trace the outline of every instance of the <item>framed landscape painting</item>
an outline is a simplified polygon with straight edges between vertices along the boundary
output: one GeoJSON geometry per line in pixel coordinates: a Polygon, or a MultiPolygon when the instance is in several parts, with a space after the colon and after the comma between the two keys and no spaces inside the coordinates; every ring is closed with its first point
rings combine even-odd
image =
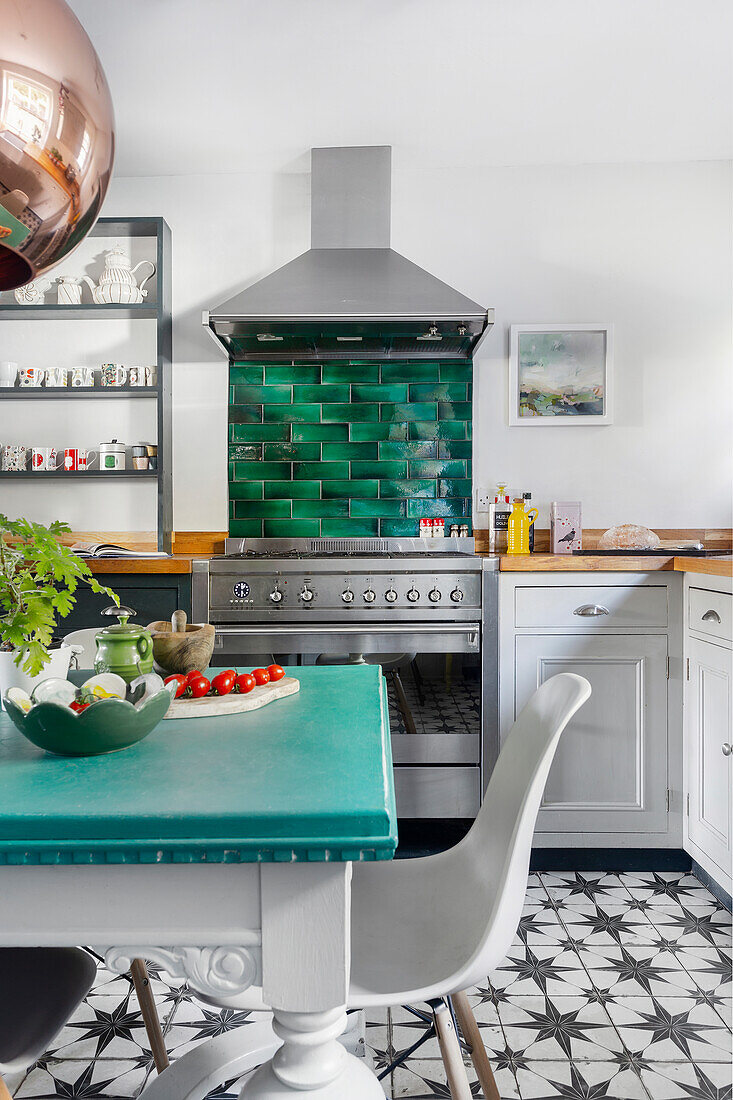
{"type": "Polygon", "coordinates": [[[612,423],[612,329],[611,325],[570,324],[566,325],[511,325],[509,388],[509,423],[516,426],[547,425],[606,425],[612,423]]]}

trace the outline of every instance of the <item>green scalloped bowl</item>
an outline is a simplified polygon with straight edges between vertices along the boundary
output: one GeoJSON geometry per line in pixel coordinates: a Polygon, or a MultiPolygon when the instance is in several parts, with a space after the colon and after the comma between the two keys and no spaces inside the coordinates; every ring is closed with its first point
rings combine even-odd
{"type": "Polygon", "coordinates": [[[152,696],[138,710],[129,702],[117,699],[100,700],[79,713],[57,703],[45,702],[36,705],[27,713],[7,699],[3,700],[8,716],[21,734],[38,747],[50,753],[65,756],[91,756],[118,751],[135,744],[150,734],[167,713],[172,700],[170,692],[166,689],[152,696]]]}

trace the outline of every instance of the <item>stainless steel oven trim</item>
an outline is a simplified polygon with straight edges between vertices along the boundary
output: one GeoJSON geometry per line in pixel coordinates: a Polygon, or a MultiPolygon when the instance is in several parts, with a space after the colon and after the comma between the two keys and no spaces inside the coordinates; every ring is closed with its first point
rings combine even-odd
{"type": "Polygon", "coordinates": [[[350,624],[302,626],[298,624],[283,626],[271,626],[264,624],[229,626],[217,625],[215,647],[219,651],[236,649],[237,644],[248,644],[252,652],[313,652],[314,645],[321,652],[348,654],[354,652],[371,654],[400,651],[479,653],[481,643],[480,623],[474,622],[469,624],[449,623],[421,624],[350,624]]]}

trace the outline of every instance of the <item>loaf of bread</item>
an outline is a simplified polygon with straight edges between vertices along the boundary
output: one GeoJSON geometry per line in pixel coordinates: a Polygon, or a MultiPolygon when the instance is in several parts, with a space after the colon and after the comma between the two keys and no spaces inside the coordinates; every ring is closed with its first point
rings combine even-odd
{"type": "Polygon", "coordinates": [[[600,538],[597,545],[598,550],[633,549],[642,550],[659,548],[660,540],[658,535],[646,527],[634,524],[623,524],[609,528],[600,538]]]}

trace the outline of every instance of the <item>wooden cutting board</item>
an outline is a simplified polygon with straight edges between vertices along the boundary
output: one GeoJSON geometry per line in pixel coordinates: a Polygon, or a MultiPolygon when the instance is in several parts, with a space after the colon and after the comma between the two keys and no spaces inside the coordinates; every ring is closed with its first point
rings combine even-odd
{"type": "Polygon", "coordinates": [[[164,719],[195,718],[232,715],[256,710],[270,703],[294,694],[300,691],[300,681],[292,677],[286,676],[279,681],[256,687],[247,695],[231,694],[220,697],[206,697],[198,699],[185,698],[174,700],[164,719]]]}

